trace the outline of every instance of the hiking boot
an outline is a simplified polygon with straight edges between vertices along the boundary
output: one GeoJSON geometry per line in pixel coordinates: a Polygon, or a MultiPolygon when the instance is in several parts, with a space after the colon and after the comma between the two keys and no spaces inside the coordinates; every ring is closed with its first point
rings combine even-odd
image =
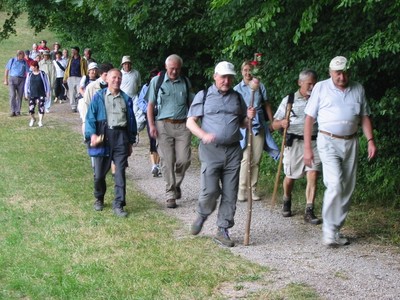
{"type": "Polygon", "coordinates": [[[258,194],[254,188],[252,191],[252,200],[255,201],[260,201],[261,199],[261,198],[258,194]]]}
{"type": "Polygon", "coordinates": [[[246,190],[240,189],[239,188],[238,195],[238,201],[243,202],[247,201],[247,199],[246,190]]]}
{"type": "Polygon", "coordinates": [[[113,208],[114,213],[116,216],[124,218],[127,217],[128,213],[125,211],[124,211],[123,207],[117,207],[113,208]]]}
{"type": "Polygon", "coordinates": [[[182,196],[181,189],[180,187],[176,187],[176,194],[175,192],[176,196],[176,199],[181,199],[182,196]]]}
{"type": "Polygon", "coordinates": [[[95,207],[93,208],[97,211],[102,211],[104,207],[104,200],[102,199],[96,199],[93,206],[95,207]]]}
{"type": "Polygon", "coordinates": [[[214,238],[214,241],[224,246],[228,247],[232,247],[234,246],[234,242],[230,239],[229,235],[228,230],[227,228],[221,228],[219,227],[217,231],[217,233],[214,238]]]}
{"type": "Polygon", "coordinates": [[[306,207],[304,218],[304,221],[311,224],[316,225],[321,224],[322,222],[320,219],[315,216],[313,207],[306,207]]]}
{"type": "Polygon", "coordinates": [[[349,239],[344,236],[339,232],[336,232],[333,237],[326,237],[324,236],[323,240],[323,244],[328,247],[333,248],[337,248],[337,247],[349,245],[350,243],[349,239]]]}
{"type": "Polygon", "coordinates": [[[282,212],[283,217],[291,217],[292,213],[291,212],[291,199],[285,199],[284,197],[282,212]]]}
{"type": "Polygon", "coordinates": [[[191,228],[191,233],[192,235],[196,235],[200,233],[204,224],[205,220],[206,222],[207,217],[204,217],[198,214],[194,222],[192,223],[191,228]]]}
{"type": "Polygon", "coordinates": [[[168,199],[167,202],[167,208],[171,208],[173,209],[177,207],[176,200],[174,199],[168,199]]]}

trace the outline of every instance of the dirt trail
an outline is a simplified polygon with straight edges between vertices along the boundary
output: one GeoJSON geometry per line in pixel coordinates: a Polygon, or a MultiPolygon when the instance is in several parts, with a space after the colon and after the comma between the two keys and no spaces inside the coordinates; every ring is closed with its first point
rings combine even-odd
{"type": "MultiPolygon", "coordinates": [[[[236,224],[231,231],[231,236],[236,243],[235,247],[231,249],[233,253],[251,261],[272,269],[261,288],[280,289],[291,283],[306,284],[315,289],[323,299],[400,299],[400,258],[399,249],[370,244],[356,236],[351,236],[351,245],[336,249],[329,249],[321,244],[321,227],[305,224],[300,213],[290,218],[282,218],[279,208],[272,209],[264,194],[264,199],[254,203],[253,209],[251,233],[249,246],[243,246],[244,232],[247,208],[247,203],[238,203],[237,211],[235,219],[236,224]]],[[[141,132],[139,145],[134,148],[134,154],[129,158],[128,180],[161,206],[165,207],[164,191],[165,187],[162,177],[154,178],[150,172],[150,165],[148,157],[148,139],[145,132],[141,132]]],[[[182,228],[176,233],[177,237],[191,237],[189,231],[191,222],[195,219],[195,208],[199,187],[199,170],[196,162],[189,169],[183,183],[182,190],[183,198],[177,202],[179,207],[175,209],[165,209],[165,213],[177,217],[182,223],[182,228]]],[[[79,115],[70,113],[69,104],[55,104],[52,108],[52,113],[47,116],[50,121],[53,117],[62,118],[80,131],[79,115]]],[[[206,222],[200,236],[213,236],[216,229],[216,217],[214,213],[206,222]]],[[[244,285],[244,290],[238,291],[241,295],[229,295],[233,298],[239,297],[254,287],[244,285]]]]}

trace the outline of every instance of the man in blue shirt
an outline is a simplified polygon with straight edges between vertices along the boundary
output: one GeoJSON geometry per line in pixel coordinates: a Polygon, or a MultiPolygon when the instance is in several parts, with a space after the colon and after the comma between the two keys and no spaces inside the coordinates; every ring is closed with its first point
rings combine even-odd
{"type": "Polygon", "coordinates": [[[10,117],[19,116],[22,104],[22,99],[24,91],[24,87],[26,78],[26,75],[29,71],[29,66],[24,58],[26,54],[21,50],[17,50],[17,56],[10,59],[7,64],[5,70],[4,80],[4,84],[9,86],[10,102],[10,117]]]}

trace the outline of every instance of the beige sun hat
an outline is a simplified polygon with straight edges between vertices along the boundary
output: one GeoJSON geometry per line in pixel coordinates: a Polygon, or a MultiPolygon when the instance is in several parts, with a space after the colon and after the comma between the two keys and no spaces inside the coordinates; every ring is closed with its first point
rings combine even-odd
{"type": "Polygon", "coordinates": [[[122,65],[125,63],[132,63],[131,58],[130,60],[130,56],[123,56],[121,64],[122,65]]]}

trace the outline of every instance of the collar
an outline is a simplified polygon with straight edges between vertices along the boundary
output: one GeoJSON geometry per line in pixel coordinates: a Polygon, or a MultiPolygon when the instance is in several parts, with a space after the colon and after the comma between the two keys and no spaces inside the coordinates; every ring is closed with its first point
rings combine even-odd
{"type": "Polygon", "coordinates": [[[114,97],[122,96],[121,95],[120,91],[121,92],[120,90],[117,95],[114,96],[114,94],[113,96],[110,90],[107,88],[106,93],[107,96],[111,95],[114,97]]]}

